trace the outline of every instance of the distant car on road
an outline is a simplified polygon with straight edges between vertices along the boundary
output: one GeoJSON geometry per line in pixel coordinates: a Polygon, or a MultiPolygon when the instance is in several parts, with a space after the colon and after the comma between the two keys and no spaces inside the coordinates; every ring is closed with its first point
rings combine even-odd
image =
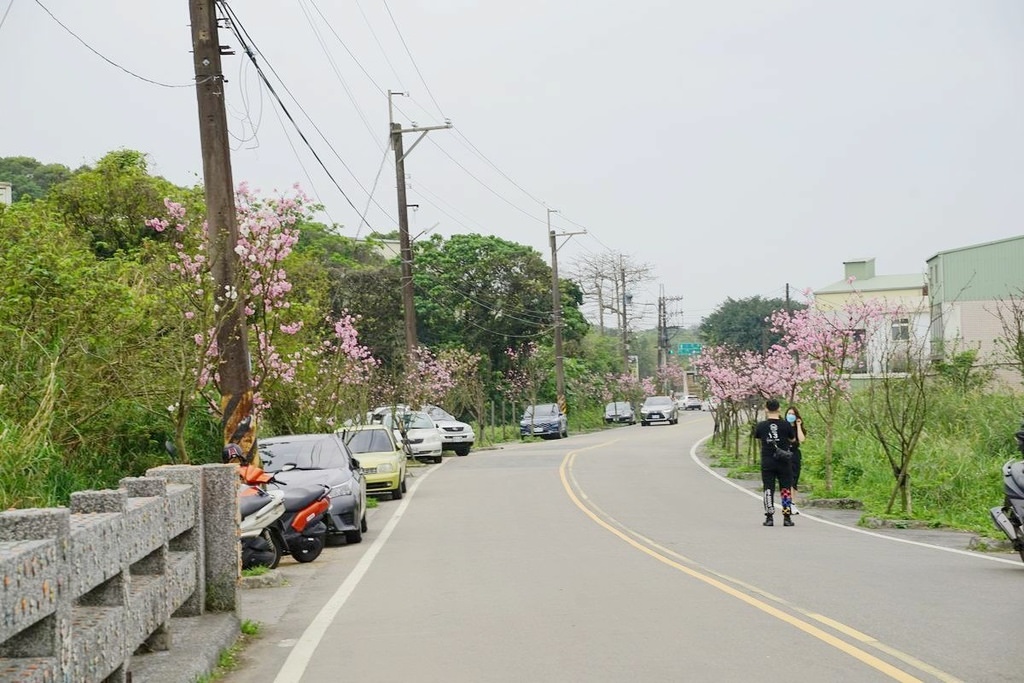
{"type": "Polygon", "coordinates": [[[703,402],[698,396],[688,395],[683,398],[683,406],[684,410],[701,410],[703,402]]]}
{"type": "Polygon", "coordinates": [[[634,408],[629,402],[616,401],[607,404],[604,413],[604,420],[606,424],[621,423],[635,424],[636,420],[634,408]]]}
{"type": "Polygon", "coordinates": [[[383,418],[382,423],[393,430],[397,440],[408,444],[412,456],[416,459],[428,459],[435,463],[442,463],[442,440],[440,431],[427,413],[418,411],[410,411],[395,415],[388,413],[383,418]]]}
{"type": "Polygon", "coordinates": [[[520,435],[522,439],[528,436],[540,436],[546,438],[563,438],[568,437],[567,417],[559,408],[557,404],[539,404],[528,406],[525,410],[520,422],[520,435]]]}
{"type": "Polygon", "coordinates": [[[641,426],[647,426],[654,422],[667,422],[670,424],[678,424],[678,415],[676,403],[671,396],[652,396],[646,398],[640,410],[641,416],[641,426]]]}

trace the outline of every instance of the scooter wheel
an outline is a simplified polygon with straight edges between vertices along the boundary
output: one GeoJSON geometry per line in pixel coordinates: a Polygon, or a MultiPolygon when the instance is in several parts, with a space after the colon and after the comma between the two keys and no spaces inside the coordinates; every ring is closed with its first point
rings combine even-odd
{"type": "Polygon", "coordinates": [[[305,537],[299,541],[299,547],[295,549],[292,553],[293,558],[298,562],[303,563],[311,562],[318,558],[322,551],[324,546],[324,540],[320,537],[305,537]]]}
{"type": "Polygon", "coordinates": [[[259,536],[271,547],[273,554],[273,558],[272,563],[268,565],[268,569],[274,569],[278,566],[283,553],[283,549],[276,540],[273,533],[268,529],[264,529],[259,536]]]}

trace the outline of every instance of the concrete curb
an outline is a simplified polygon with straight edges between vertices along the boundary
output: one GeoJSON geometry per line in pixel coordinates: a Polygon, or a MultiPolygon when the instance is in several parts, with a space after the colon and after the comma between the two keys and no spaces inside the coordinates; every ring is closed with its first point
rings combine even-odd
{"type": "Polygon", "coordinates": [[[173,644],[172,649],[133,656],[131,660],[130,674],[132,683],[174,683],[193,682],[209,674],[217,667],[221,652],[235,644],[240,634],[240,623],[235,613],[208,613],[198,617],[172,618],[170,624],[170,631],[173,644]]]}

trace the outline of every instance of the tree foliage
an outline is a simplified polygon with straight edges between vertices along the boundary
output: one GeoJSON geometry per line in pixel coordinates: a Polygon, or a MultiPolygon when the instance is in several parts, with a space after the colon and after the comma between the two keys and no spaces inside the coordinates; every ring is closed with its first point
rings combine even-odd
{"type": "Polygon", "coordinates": [[[67,180],[71,175],[71,169],[61,164],[45,164],[31,157],[19,156],[15,157],[0,157],[0,181],[11,182],[13,198],[15,202],[27,199],[40,199],[44,197],[51,187],[67,180]]]}
{"type": "MultiPolygon", "coordinates": [[[[781,340],[782,332],[773,330],[768,318],[775,312],[787,309],[786,300],[777,298],[771,299],[755,296],[737,300],[728,298],[703,320],[700,326],[700,334],[706,343],[713,346],[727,346],[738,350],[763,353],[781,340]]],[[[788,310],[801,310],[804,305],[791,302],[788,310]]]]}

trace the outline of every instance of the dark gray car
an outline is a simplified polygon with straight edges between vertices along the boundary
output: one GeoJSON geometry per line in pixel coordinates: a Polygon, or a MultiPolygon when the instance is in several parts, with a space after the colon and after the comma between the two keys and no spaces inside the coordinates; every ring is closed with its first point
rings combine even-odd
{"type": "Polygon", "coordinates": [[[606,404],[604,416],[604,421],[609,424],[616,423],[620,423],[635,424],[636,420],[635,413],[633,407],[629,402],[617,401],[606,404]]]}
{"type": "Polygon", "coordinates": [[[325,522],[328,528],[328,542],[340,542],[343,536],[348,543],[359,543],[362,539],[362,532],[366,531],[366,485],[358,463],[340,437],[334,434],[311,434],[271,437],[257,440],[264,471],[271,472],[286,485],[280,489],[286,493],[303,488],[317,488],[320,484],[335,487],[330,494],[331,502],[325,522]]]}

